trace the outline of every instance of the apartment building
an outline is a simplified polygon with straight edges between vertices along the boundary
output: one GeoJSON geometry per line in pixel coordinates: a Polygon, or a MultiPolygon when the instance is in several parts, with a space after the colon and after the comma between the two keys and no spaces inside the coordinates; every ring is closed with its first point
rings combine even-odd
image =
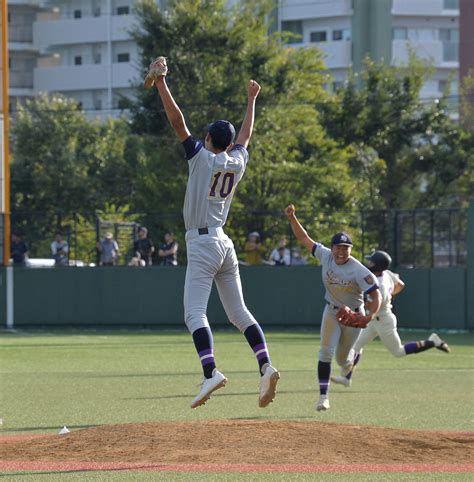
{"type": "Polygon", "coordinates": [[[9,42],[8,46],[9,54],[8,62],[9,66],[10,100],[11,111],[16,102],[20,102],[25,98],[31,97],[35,95],[33,73],[40,53],[38,47],[34,45],[33,38],[33,24],[36,19],[36,15],[41,9],[41,2],[38,0],[8,0],[8,36],[9,42]]]}
{"type": "MultiPolygon", "coordinates": [[[[123,96],[132,96],[131,82],[138,79],[139,53],[129,34],[134,21],[132,10],[134,0],[8,0],[11,13],[10,34],[10,49],[12,60],[12,97],[43,92],[57,91],[76,98],[91,115],[115,115],[119,113],[123,96]],[[23,39],[20,55],[17,39],[23,39]]],[[[458,86],[460,19],[459,0],[279,0],[274,16],[278,28],[296,34],[289,42],[293,46],[317,46],[323,50],[327,66],[333,77],[333,87],[337,87],[347,77],[348,69],[362,70],[365,56],[395,64],[407,62],[410,45],[419,56],[431,60],[435,69],[434,76],[423,88],[421,95],[427,99],[440,96],[450,81],[452,94],[456,94],[458,86]]],[[[460,0],[468,10],[474,9],[474,1],[460,0]]],[[[159,2],[162,7],[167,3],[163,0],[159,2]]]]}
{"type": "Polygon", "coordinates": [[[282,0],[278,9],[279,29],[293,32],[299,36],[290,41],[295,45],[320,47],[324,52],[327,65],[333,75],[335,87],[345,79],[349,68],[353,67],[357,72],[363,68],[363,60],[368,55],[376,61],[383,59],[394,66],[408,61],[410,47],[419,57],[432,61],[435,70],[433,78],[426,83],[421,93],[422,98],[439,97],[450,81],[452,93],[457,93],[459,64],[459,0],[453,0],[296,0],[282,0]]]}
{"type": "Polygon", "coordinates": [[[120,108],[123,96],[131,95],[131,84],[137,77],[137,68],[139,64],[138,50],[129,33],[133,25],[132,0],[62,0],[48,2],[51,10],[39,13],[33,27],[34,42],[42,52],[50,52],[49,56],[41,57],[34,72],[34,86],[37,91],[55,91],[76,98],[85,110],[93,114],[115,115],[120,108]]]}

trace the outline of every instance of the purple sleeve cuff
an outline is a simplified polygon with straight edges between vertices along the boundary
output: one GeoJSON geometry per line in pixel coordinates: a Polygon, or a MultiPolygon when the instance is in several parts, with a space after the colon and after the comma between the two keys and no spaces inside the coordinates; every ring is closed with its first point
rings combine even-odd
{"type": "Polygon", "coordinates": [[[186,159],[188,160],[195,156],[203,146],[202,142],[198,140],[196,140],[193,136],[189,136],[186,140],[182,142],[183,147],[185,151],[186,159]]]}
{"type": "Polygon", "coordinates": [[[380,287],[376,284],[375,284],[367,290],[366,289],[365,294],[369,294],[376,289],[377,289],[380,287]]]}
{"type": "Polygon", "coordinates": [[[235,144],[232,149],[232,151],[235,150],[241,150],[245,152],[247,152],[247,150],[244,145],[239,144],[235,144]]]}

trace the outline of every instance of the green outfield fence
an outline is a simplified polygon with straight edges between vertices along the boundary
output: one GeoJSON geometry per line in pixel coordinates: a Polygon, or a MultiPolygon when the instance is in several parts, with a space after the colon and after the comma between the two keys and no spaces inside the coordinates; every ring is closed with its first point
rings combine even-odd
{"type": "MultiPolygon", "coordinates": [[[[97,235],[104,229],[115,230],[118,240],[129,238],[131,244],[136,227],[145,222],[154,237],[162,229],[176,230],[181,252],[181,267],[153,266],[149,268],[135,268],[123,266],[105,268],[95,267],[38,269],[28,268],[0,268],[0,323],[15,327],[53,325],[110,326],[114,325],[141,326],[183,326],[182,300],[185,269],[185,252],[182,237],[184,229],[177,231],[182,222],[173,216],[142,217],[111,219],[77,217],[76,224],[71,223],[69,234],[72,257],[77,258],[86,233],[93,262],[95,258],[94,246],[97,235]],[[8,291],[7,278],[12,280],[8,291]]],[[[315,231],[323,234],[315,237],[325,242],[335,230],[345,228],[354,235],[359,256],[379,246],[392,252],[397,269],[408,288],[396,298],[395,309],[402,327],[423,328],[474,329],[474,203],[473,199],[468,210],[407,211],[356,213],[343,213],[322,219],[303,212],[301,217],[311,234],[315,231]]],[[[319,327],[321,313],[324,306],[320,267],[312,264],[305,266],[276,267],[272,266],[241,266],[241,273],[246,301],[250,309],[263,324],[283,327],[302,326],[319,327]]],[[[281,236],[287,236],[291,245],[295,242],[289,235],[288,224],[283,216],[258,213],[241,219],[238,211],[230,221],[227,231],[234,237],[238,253],[248,231],[258,230],[269,250],[281,236]]],[[[209,305],[209,319],[214,326],[227,325],[225,314],[213,290],[209,305]]],[[[24,236],[35,256],[46,256],[48,251],[34,251],[49,246],[52,236],[37,243],[24,236]]]]}

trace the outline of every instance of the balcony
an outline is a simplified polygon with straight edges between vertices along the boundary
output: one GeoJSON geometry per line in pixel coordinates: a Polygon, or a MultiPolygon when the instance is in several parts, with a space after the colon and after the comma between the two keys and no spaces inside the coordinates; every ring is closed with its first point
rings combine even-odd
{"type": "Polygon", "coordinates": [[[110,73],[110,66],[102,64],[98,66],[94,64],[75,66],[39,67],[34,70],[34,85],[36,91],[58,91],[62,92],[101,89],[107,88],[110,82],[112,88],[130,88],[132,80],[137,77],[138,73],[131,63],[114,63],[110,73]]]}
{"type": "Polygon", "coordinates": [[[444,0],[393,0],[392,14],[396,16],[422,16],[426,17],[439,16],[447,16],[451,17],[455,16],[459,16],[459,9],[451,9],[451,3],[444,0]]]}
{"type": "Polygon", "coordinates": [[[9,76],[10,88],[29,89],[33,88],[33,71],[16,71],[10,70],[9,76]]]}
{"type": "Polygon", "coordinates": [[[348,68],[352,62],[352,42],[348,41],[338,41],[334,42],[325,42],[308,44],[311,46],[318,46],[324,53],[325,62],[327,67],[331,69],[336,68],[348,68]]]}
{"type": "Polygon", "coordinates": [[[114,16],[86,17],[78,19],[70,19],[72,18],[54,20],[38,21],[33,24],[33,37],[36,45],[44,49],[57,45],[89,44],[96,43],[107,42],[108,22],[111,21],[110,29],[112,41],[128,40],[131,38],[127,31],[133,26],[134,17],[129,15],[122,15],[118,16],[114,16]]]}
{"type": "Polygon", "coordinates": [[[18,24],[11,23],[8,28],[8,39],[9,43],[32,43],[33,39],[32,25],[18,24]]]}
{"type": "Polygon", "coordinates": [[[437,67],[455,68],[459,67],[458,54],[458,43],[435,41],[427,42],[398,40],[392,40],[392,63],[394,64],[407,63],[409,59],[409,45],[416,52],[419,57],[430,61],[437,67]]]}
{"type": "Polygon", "coordinates": [[[23,6],[21,7],[28,6],[40,8],[38,7],[44,7],[47,3],[47,1],[43,0],[7,0],[9,6],[23,6]]]}
{"type": "Polygon", "coordinates": [[[352,7],[352,0],[341,0],[329,2],[327,0],[297,1],[293,6],[291,0],[283,0],[279,9],[279,17],[280,21],[301,20],[324,17],[351,16],[353,12],[352,7]]]}

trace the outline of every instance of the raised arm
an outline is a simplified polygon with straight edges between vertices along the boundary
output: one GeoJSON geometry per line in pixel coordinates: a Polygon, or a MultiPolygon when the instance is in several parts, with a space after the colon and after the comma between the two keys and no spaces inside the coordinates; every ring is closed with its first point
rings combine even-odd
{"type": "Polygon", "coordinates": [[[154,67],[159,66],[164,73],[154,78],[154,83],[157,89],[163,104],[168,120],[182,142],[185,140],[191,135],[186,125],[184,117],[180,109],[174,99],[166,83],[165,77],[167,71],[166,62],[163,57],[160,57],[150,65],[150,72],[154,67]]]}
{"type": "Polygon", "coordinates": [[[315,241],[309,237],[306,231],[300,223],[295,214],[295,208],[293,204],[291,204],[285,209],[285,213],[287,216],[289,221],[293,232],[298,241],[302,244],[311,252],[312,252],[315,241]]]}
{"type": "Polygon", "coordinates": [[[250,80],[248,84],[248,99],[246,113],[240,130],[235,143],[247,147],[249,143],[252,134],[254,122],[255,112],[255,105],[256,99],[259,93],[261,88],[259,84],[255,80],[250,80]]]}

